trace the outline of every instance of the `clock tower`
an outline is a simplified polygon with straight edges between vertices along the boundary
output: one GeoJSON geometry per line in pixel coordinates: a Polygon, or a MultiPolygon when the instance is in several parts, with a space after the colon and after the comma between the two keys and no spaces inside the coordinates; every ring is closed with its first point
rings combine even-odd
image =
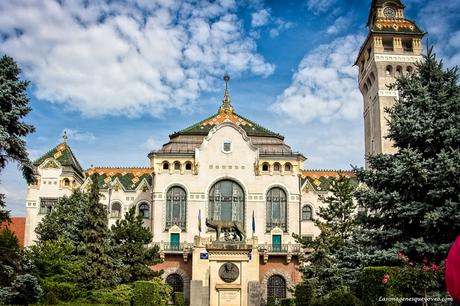
{"type": "Polygon", "coordinates": [[[392,106],[398,97],[397,91],[388,89],[388,85],[392,84],[399,75],[414,72],[415,63],[422,60],[422,39],[425,33],[417,26],[415,22],[405,18],[405,7],[400,0],[372,0],[371,7],[367,23],[368,35],[359,52],[355,65],[359,67],[359,87],[363,97],[364,107],[365,143],[365,152],[366,156],[379,153],[385,153],[392,154],[396,152],[390,140],[385,138],[388,129],[385,108],[392,106]]]}

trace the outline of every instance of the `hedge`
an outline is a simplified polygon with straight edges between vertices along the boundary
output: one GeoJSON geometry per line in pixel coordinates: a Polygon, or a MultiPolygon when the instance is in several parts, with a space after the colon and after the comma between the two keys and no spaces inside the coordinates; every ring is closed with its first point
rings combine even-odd
{"type": "Polygon", "coordinates": [[[158,278],[155,278],[151,281],[138,281],[135,283],[133,295],[133,306],[166,306],[171,296],[171,288],[167,285],[164,284],[162,280],[158,278]]]}
{"type": "Polygon", "coordinates": [[[280,306],[296,306],[296,304],[295,299],[286,298],[282,298],[284,299],[281,299],[280,306]]]}
{"type": "Polygon", "coordinates": [[[312,305],[319,306],[362,306],[363,304],[355,295],[350,292],[348,288],[340,288],[333,291],[322,297],[312,305]]]}
{"type": "Polygon", "coordinates": [[[313,285],[309,282],[305,282],[298,284],[295,288],[296,305],[301,306],[308,306],[312,305],[313,301],[314,294],[313,289],[313,285]]]}
{"type": "Polygon", "coordinates": [[[174,306],[185,306],[185,297],[183,292],[174,292],[173,297],[174,306]]]}
{"type": "Polygon", "coordinates": [[[398,283],[400,276],[400,267],[379,266],[377,267],[365,267],[361,277],[362,297],[364,304],[369,306],[380,305],[385,305],[390,306],[395,305],[399,305],[399,303],[395,301],[389,301],[383,302],[378,300],[385,297],[400,297],[404,295],[398,290],[398,283]],[[389,276],[388,281],[385,285],[383,280],[386,273],[389,276]]]}

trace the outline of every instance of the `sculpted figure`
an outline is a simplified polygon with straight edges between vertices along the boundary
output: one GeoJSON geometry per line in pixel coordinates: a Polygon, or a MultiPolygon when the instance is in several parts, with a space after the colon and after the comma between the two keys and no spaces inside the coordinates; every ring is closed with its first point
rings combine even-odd
{"type": "Polygon", "coordinates": [[[223,231],[224,233],[231,232],[232,232],[238,237],[240,241],[246,240],[246,236],[243,225],[241,222],[237,221],[232,221],[214,220],[210,220],[206,217],[206,226],[212,228],[216,231],[216,240],[219,241],[220,239],[220,235],[223,231]]]}

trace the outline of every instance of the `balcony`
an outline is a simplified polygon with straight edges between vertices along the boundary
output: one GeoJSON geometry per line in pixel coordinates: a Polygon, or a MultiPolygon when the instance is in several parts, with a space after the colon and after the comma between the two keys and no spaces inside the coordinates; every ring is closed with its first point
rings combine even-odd
{"type": "Polygon", "coordinates": [[[159,247],[159,251],[160,259],[164,261],[166,253],[167,254],[171,254],[182,255],[184,259],[184,262],[187,262],[188,258],[188,256],[192,253],[193,247],[193,243],[189,243],[185,242],[184,243],[164,242],[163,241],[158,243],[153,243],[159,247]]]}
{"type": "Polygon", "coordinates": [[[290,243],[286,244],[258,244],[258,250],[261,255],[263,255],[264,263],[267,263],[269,256],[286,256],[287,263],[291,262],[292,256],[298,256],[304,253],[301,244],[293,244],[290,243]]]}

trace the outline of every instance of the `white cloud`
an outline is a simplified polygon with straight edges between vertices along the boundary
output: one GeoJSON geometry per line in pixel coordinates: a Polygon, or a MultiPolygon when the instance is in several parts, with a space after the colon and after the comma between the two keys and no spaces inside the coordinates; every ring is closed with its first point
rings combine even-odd
{"type": "Polygon", "coordinates": [[[251,14],[251,23],[252,27],[258,27],[266,25],[269,21],[271,16],[270,17],[270,12],[266,9],[262,9],[258,11],[251,14]]]}
{"type": "Polygon", "coordinates": [[[234,0],[209,1],[205,0],[193,1],[132,0],[128,1],[60,1],[34,0],[0,1],[0,50],[11,55],[20,63],[26,78],[32,80],[36,86],[35,95],[41,99],[62,104],[87,116],[113,115],[137,116],[143,113],[158,115],[170,108],[187,108],[204,91],[212,90],[214,84],[226,71],[234,75],[245,73],[267,76],[274,72],[274,67],[256,52],[256,42],[244,33],[242,22],[236,15],[236,4],[234,0]]]}
{"type": "Polygon", "coordinates": [[[289,29],[293,27],[295,25],[291,22],[287,22],[282,19],[279,18],[274,21],[275,27],[271,29],[270,30],[269,34],[271,38],[274,38],[278,36],[281,32],[289,29]]]}
{"type": "Polygon", "coordinates": [[[325,12],[334,5],[337,1],[338,0],[308,0],[307,2],[307,6],[309,10],[310,10],[314,13],[317,14],[325,12]]]}
{"type": "Polygon", "coordinates": [[[145,142],[140,145],[140,148],[143,149],[148,150],[149,153],[150,151],[160,149],[161,145],[154,137],[148,137],[145,142]]]}
{"type": "Polygon", "coordinates": [[[306,55],[302,60],[293,77],[291,85],[279,96],[272,107],[273,111],[280,113],[297,122],[304,123],[317,119],[326,122],[335,119],[355,120],[360,118],[362,110],[362,98],[357,85],[357,68],[352,66],[364,37],[355,35],[349,35],[337,39],[329,44],[321,45],[306,55]]]}
{"type": "MultiPolygon", "coordinates": [[[[62,132],[62,134],[66,131],[69,141],[75,141],[80,142],[93,143],[96,139],[95,135],[91,132],[83,131],[76,129],[64,128],[62,132]]],[[[60,142],[63,139],[59,139],[60,142]]]]}
{"type": "Polygon", "coordinates": [[[337,34],[343,32],[341,33],[348,31],[347,27],[351,24],[351,18],[347,16],[341,16],[336,19],[332,25],[327,28],[327,33],[333,35],[337,34]]]}

